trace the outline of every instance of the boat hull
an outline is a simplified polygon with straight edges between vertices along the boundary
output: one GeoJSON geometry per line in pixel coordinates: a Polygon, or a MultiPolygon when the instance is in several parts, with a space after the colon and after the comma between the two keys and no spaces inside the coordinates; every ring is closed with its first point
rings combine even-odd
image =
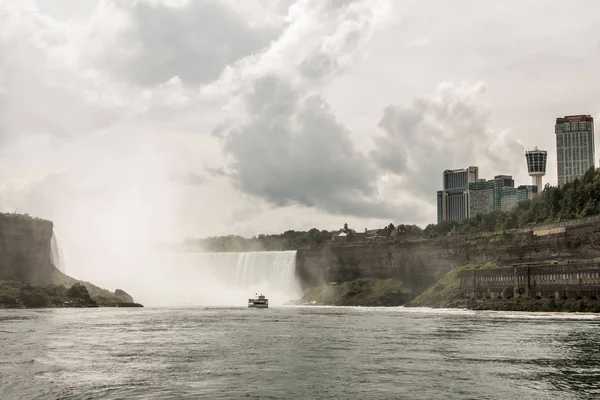
{"type": "Polygon", "coordinates": [[[248,304],[248,308],[268,308],[268,304],[248,304]]]}

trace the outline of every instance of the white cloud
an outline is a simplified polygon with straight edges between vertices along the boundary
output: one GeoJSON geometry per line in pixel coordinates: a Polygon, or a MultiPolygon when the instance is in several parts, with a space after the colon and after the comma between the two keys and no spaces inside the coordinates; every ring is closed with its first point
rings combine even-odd
{"type": "Polygon", "coordinates": [[[387,106],[379,123],[385,134],[376,139],[377,147],[371,153],[374,160],[383,168],[403,178],[404,187],[410,190],[426,201],[434,196],[440,188],[442,170],[464,168],[471,165],[479,166],[482,177],[504,173],[509,174],[516,173],[524,151],[523,144],[509,137],[507,132],[496,133],[491,127],[491,112],[482,100],[487,86],[481,82],[473,84],[462,84],[446,83],[440,84],[433,95],[416,97],[408,106],[387,106]]]}
{"type": "Polygon", "coordinates": [[[407,41],[405,44],[407,47],[425,47],[430,45],[431,43],[430,39],[423,37],[419,38],[407,41]]]}

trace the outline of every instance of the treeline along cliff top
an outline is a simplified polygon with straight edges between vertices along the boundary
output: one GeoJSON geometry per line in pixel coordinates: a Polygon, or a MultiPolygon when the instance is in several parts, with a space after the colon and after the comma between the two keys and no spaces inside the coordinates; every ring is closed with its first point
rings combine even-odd
{"type": "Polygon", "coordinates": [[[331,231],[314,228],[307,231],[299,231],[289,230],[281,234],[261,235],[250,238],[234,235],[185,240],[183,244],[186,249],[195,251],[200,250],[212,252],[264,251],[296,250],[320,246],[326,243],[337,242],[341,243],[383,240],[393,238],[400,241],[426,239],[452,234],[471,235],[530,227],[597,215],[600,215],[600,169],[591,168],[581,179],[577,179],[560,187],[546,185],[540,198],[521,202],[509,212],[498,211],[469,218],[458,223],[454,221],[444,221],[439,224],[429,224],[424,230],[416,225],[390,224],[380,229],[357,231],[346,226],[342,229],[331,231]]]}

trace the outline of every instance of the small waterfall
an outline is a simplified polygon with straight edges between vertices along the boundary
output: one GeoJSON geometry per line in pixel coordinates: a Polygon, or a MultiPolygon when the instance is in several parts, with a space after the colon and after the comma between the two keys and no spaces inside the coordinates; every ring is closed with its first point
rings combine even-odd
{"type": "Polygon", "coordinates": [[[271,305],[282,305],[299,296],[299,287],[295,274],[296,251],[263,251],[265,252],[187,253],[171,253],[160,256],[161,267],[155,270],[157,280],[160,284],[160,293],[169,297],[172,301],[189,305],[246,306],[248,297],[253,297],[255,293],[262,293],[269,298],[271,305]]]}
{"type": "Polygon", "coordinates": [[[62,252],[61,248],[55,233],[53,232],[51,240],[51,245],[50,258],[53,265],[62,272],[64,273],[66,272],[64,266],[62,252]]]}

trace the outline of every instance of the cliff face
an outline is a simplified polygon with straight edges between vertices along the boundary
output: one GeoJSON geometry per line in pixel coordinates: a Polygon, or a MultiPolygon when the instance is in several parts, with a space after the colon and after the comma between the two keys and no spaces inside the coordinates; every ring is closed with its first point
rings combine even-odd
{"type": "Polygon", "coordinates": [[[529,230],[513,231],[469,237],[455,236],[426,240],[415,240],[389,239],[378,242],[332,243],[316,248],[297,251],[297,274],[305,288],[329,282],[343,282],[363,278],[398,279],[410,286],[415,296],[436,282],[453,267],[467,264],[480,265],[491,262],[501,265],[571,260],[589,260],[600,257],[600,221],[572,221],[563,226],[541,227],[529,230]]]}
{"type": "Polygon", "coordinates": [[[0,280],[11,280],[29,283],[35,285],[51,284],[54,267],[50,261],[51,241],[53,229],[53,222],[45,220],[37,219],[25,215],[0,214],[0,280]]]}
{"type": "Polygon", "coordinates": [[[455,265],[449,251],[442,241],[418,241],[396,242],[391,240],[377,243],[337,244],[331,244],[318,248],[298,251],[296,266],[298,276],[305,287],[313,286],[331,282],[343,282],[363,278],[397,279],[410,285],[413,291],[419,292],[435,282],[455,265]]]}

